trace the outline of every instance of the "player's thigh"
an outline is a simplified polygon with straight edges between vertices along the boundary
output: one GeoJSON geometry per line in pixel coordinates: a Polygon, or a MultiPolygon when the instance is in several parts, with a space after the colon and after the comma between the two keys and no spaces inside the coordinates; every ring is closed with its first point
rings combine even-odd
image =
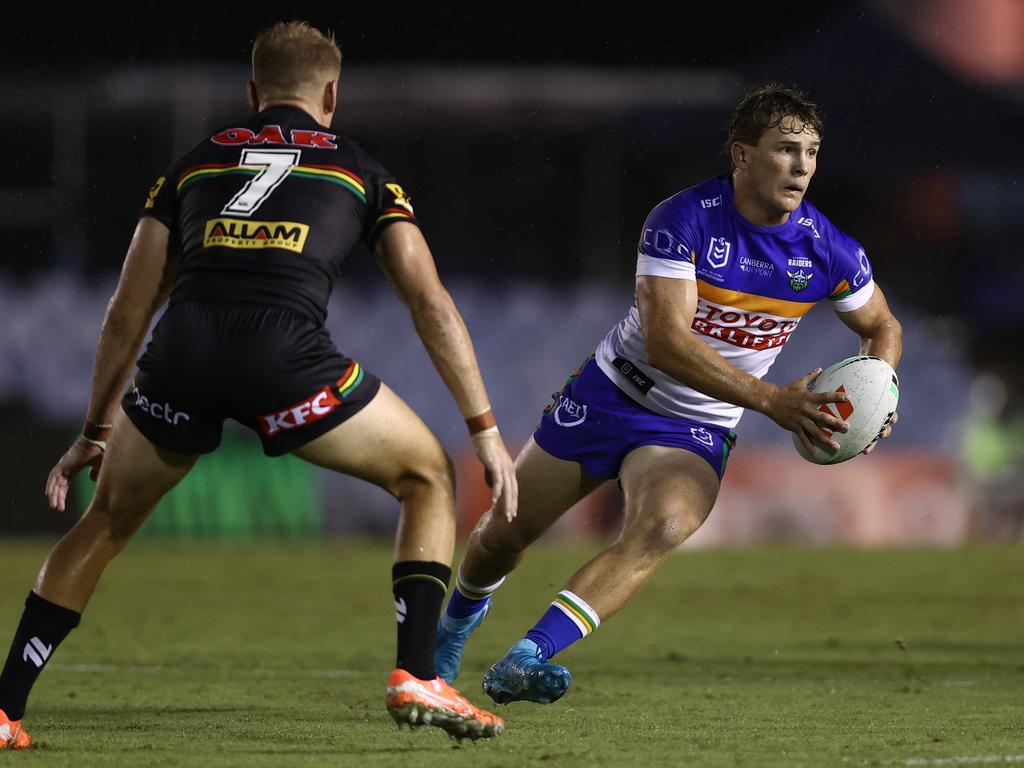
{"type": "Polygon", "coordinates": [[[516,459],[516,470],[519,489],[519,502],[517,516],[510,523],[499,515],[488,515],[484,520],[480,532],[484,544],[513,544],[522,548],[540,536],[571,507],[606,481],[592,476],[578,463],[557,458],[544,450],[531,437],[516,459]]]}
{"type": "Polygon", "coordinates": [[[398,496],[404,481],[424,480],[444,486],[451,486],[453,474],[451,463],[437,438],[415,412],[391,389],[382,383],[372,401],[356,414],[325,434],[294,450],[293,454],[316,465],[366,480],[398,496]]]}
{"type": "Polygon", "coordinates": [[[653,546],[671,546],[680,543],[702,524],[712,509],[721,484],[716,473],[706,460],[696,454],[681,448],[651,445],[645,445],[629,453],[623,462],[620,473],[620,481],[625,499],[623,539],[649,540],[653,546]]]}
{"type": "Polygon", "coordinates": [[[112,433],[105,453],[94,496],[86,514],[108,515],[116,534],[130,535],[166,493],[182,479],[195,463],[197,456],[170,452],[158,447],[141,434],[122,409],[118,409],[114,418],[112,433]]]}

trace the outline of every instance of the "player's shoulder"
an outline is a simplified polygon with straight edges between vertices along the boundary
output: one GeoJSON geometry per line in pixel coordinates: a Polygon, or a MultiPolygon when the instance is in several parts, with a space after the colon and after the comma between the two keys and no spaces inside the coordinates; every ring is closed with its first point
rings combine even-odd
{"type": "Polygon", "coordinates": [[[808,201],[804,200],[797,215],[797,223],[803,230],[805,236],[814,239],[819,249],[827,256],[833,259],[856,256],[864,251],[861,244],[853,237],[839,227],[818,208],[808,201]]]}
{"type": "Polygon", "coordinates": [[[728,183],[726,177],[715,177],[680,191],[662,201],[652,209],[651,218],[669,219],[698,228],[701,222],[709,216],[716,209],[720,210],[727,197],[723,185],[728,183]]]}
{"type": "Polygon", "coordinates": [[[356,162],[365,175],[388,176],[390,174],[385,165],[359,143],[353,139],[347,136],[341,137],[354,156],[356,162]]]}
{"type": "Polygon", "coordinates": [[[725,175],[711,178],[691,187],[681,190],[665,201],[676,211],[681,215],[698,216],[706,216],[716,208],[721,208],[727,199],[728,179],[725,175]]]}

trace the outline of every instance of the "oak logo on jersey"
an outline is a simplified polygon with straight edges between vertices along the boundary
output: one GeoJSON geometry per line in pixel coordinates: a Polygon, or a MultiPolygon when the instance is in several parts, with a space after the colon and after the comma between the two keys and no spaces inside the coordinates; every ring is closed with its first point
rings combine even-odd
{"type": "Polygon", "coordinates": [[[292,129],[287,139],[280,125],[268,124],[260,129],[259,134],[248,128],[237,127],[224,130],[211,137],[211,142],[224,146],[247,145],[284,145],[308,147],[319,149],[337,149],[337,136],[332,133],[301,129],[292,129]]]}
{"type": "Polygon", "coordinates": [[[149,210],[154,207],[156,199],[166,180],[165,177],[161,176],[150,189],[148,193],[147,200],[144,207],[149,210]]]}
{"type": "Polygon", "coordinates": [[[808,273],[804,273],[803,268],[794,273],[787,270],[787,274],[790,278],[789,282],[792,289],[796,292],[800,292],[807,288],[811,279],[813,276],[813,272],[808,273]]]}
{"type": "Polygon", "coordinates": [[[280,248],[298,253],[302,253],[310,227],[300,222],[276,221],[248,221],[226,218],[217,218],[206,221],[204,240],[204,247],[224,247],[240,249],[280,248]]]}
{"type": "Polygon", "coordinates": [[[413,208],[411,202],[411,198],[408,196],[400,185],[393,183],[386,183],[385,186],[394,198],[394,204],[406,209],[410,214],[414,214],[413,208]]]}

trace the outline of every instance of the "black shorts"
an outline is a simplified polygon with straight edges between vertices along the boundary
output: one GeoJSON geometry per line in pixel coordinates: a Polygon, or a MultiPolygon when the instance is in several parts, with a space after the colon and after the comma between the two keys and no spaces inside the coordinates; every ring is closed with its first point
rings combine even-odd
{"type": "Polygon", "coordinates": [[[122,408],[144,436],[159,447],[183,454],[210,453],[219,446],[224,419],[232,418],[259,433],[266,456],[284,455],[322,435],[363,409],[379,391],[380,381],[356,362],[338,352],[325,328],[296,311],[257,305],[183,302],[171,306],[160,320],[138,365],[139,372],[122,400],[122,408]]]}

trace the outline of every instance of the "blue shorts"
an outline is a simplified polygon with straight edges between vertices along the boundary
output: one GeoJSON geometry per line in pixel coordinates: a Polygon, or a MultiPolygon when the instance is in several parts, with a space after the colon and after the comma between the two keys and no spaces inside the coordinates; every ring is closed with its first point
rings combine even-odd
{"type": "Polygon", "coordinates": [[[681,448],[704,458],[722,479],[729,454],[736,441],[735,431],[682,418],[661,415],[646,409],[620,390],[604,373],[591,356],[569,379],[561,391],[553,395],[554,402],[546,409],[533,438],[541,448],[557,458],[579,463],[593,476],[602,479],[618,478],[620,465],[630,452],[646,444],[681,448]]]}

